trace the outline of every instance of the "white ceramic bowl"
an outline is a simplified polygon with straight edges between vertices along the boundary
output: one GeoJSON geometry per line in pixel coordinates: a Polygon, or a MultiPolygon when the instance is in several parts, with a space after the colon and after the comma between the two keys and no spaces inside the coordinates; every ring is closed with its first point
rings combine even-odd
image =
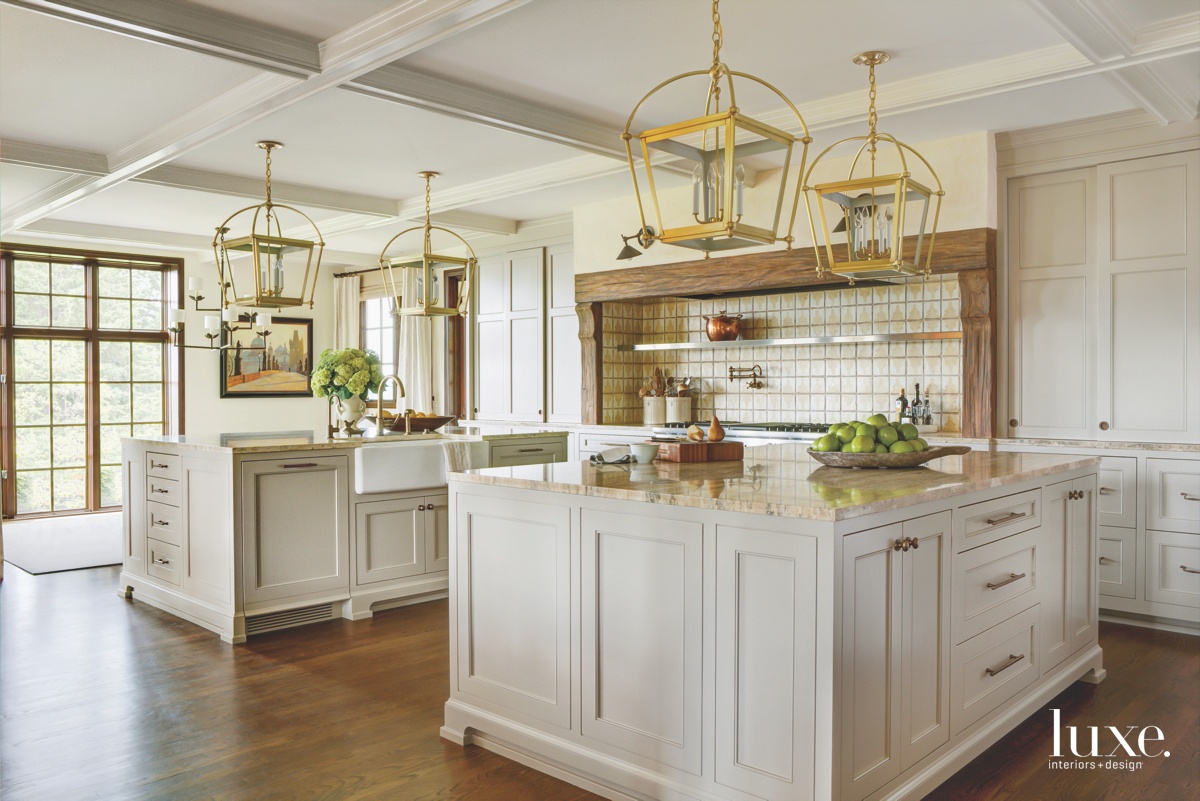
{"type": "Polygon", "coordinates": [[[657,455],[659,447],[657,443],[634,443],[629,445],[630,451],[638,463],[646,464],[652,461],[657,455]]]}

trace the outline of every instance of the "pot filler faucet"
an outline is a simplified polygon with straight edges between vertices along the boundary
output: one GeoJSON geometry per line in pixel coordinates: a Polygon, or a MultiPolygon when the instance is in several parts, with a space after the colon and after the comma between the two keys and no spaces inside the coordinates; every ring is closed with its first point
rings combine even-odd
{"type": "MultiPolygon", "coordinates": [[[[383,406],[384,389],[390,380],[397,385],[397,401],[401,397],[406,397],[406,391],[402,382],[395,374],[383,376],[378,389],[376,424],[377,428],[377,434],[381,434],[384,426],[383,406]]],[[[405,409],[403,413],[405,422],[405,435],[411,434],[411,419],[412,409],[405,409]]]]}

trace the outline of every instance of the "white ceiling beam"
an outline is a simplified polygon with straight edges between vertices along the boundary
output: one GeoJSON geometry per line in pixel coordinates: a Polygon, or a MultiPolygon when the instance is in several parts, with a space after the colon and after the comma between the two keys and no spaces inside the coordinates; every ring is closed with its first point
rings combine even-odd
{"type": "Polygon", "coordinates": [[[517,233],[519,221],[492,215],[462,210],[451,210],[438,213],[431,213],[430,218],[433,224],[453,229],[462,229],[482,233],[506,235],[511,235],[517,233]]]}
{"type": "Polygon", "coordinates": [[[17,140],[5,139],[0,150],[0,163],[5,163],[83,175],[101,176],[108,173],[106,158],[101,154],[17,140]]]}
{"type": "Polygon", "coordinates": [[[40,220],[26,227],[22,232],[55,239],[85,242],[95,245],[130,247],[144,247],[149,246],[174,251],[201,252],[207,250],[211,253],[211,236],[197,235],[65,220],[40,220]]]}
{"type": "Polygon", "coordinates": [[[1174,82],[1152,64],[1133,60],[1197,42],[1200,12],[1195,12],[1154,26],[1144,34],[1134,29],[1108,0],[1079,0],[1073,3],[1065,3],[1054,0],[1026,0],[1027,4],[1083,55],[1095,64],[1116,68],[1106,70],[1108,79],[1131,101],[1163,123],[1196,119],[1196,100],[1189,85],[1174,82]]]}
{"type": "Polygon", "coordinates": [[[81,200],[173,160],[184,153],[269,114],[364,74],[442,39],[524,4],[529,0],[410,0],[322,43],[322,71],[303,80],[272,74],[253,80],[171,122],[134,143],[107,155],[108,173],[16,215],[7,215],[0,228],[0,235],[6,235],[81,200]]]}
{"type": "Polygon", "coordinates": [[[157,43],[203,53],[294,77],[304,77],[320,72],[319,43],[262,23],[250,23],[245,19],[196,4],[153,0],[3,0],[6,4],[39,12],[59,18],[157,43]]]}

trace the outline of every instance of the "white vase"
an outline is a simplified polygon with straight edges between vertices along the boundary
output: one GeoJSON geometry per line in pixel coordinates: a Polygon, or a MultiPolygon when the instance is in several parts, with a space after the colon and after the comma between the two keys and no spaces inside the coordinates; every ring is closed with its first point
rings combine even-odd
{"type": "Polygon", "coordinates": [[[366,412],[366,401],[356,394],[347,399],[342,399],[337,396],[332,396],[335,398],[337,418],[343,422],[342,430],[350,430],[366,412]]]}
{"type": "Polygon", "coordinates": [[[666,420],[666,398],[662,396],[643,397],[643,424],[646,426],[661,426],[665,424],[666,420]]]}
{"type": "Polygon", "coordinates": [[[690,396],[685,396],[681,397],[665,397],[665,423],[677,423],[690,422],[692,419],[692,400],[690,396]]]}

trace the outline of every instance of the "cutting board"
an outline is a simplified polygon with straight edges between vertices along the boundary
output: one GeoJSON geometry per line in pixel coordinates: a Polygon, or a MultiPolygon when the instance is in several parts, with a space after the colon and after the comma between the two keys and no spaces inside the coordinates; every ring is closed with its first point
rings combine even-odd
{"type": "Polygon", "coordinates": [[[731,442],[682,442],[660,443],[657,459],[665,461],[685,463],[723,461],[739,461],[743,459],[744,449],[743,443],[735,441],[731,442]]]}

